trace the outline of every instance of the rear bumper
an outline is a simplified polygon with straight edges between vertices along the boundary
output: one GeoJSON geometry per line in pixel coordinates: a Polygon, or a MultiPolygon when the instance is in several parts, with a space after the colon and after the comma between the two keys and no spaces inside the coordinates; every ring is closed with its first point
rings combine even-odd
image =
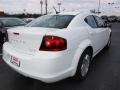
{"type": "Polygon", "coordinates": [[[44,81],[42,82],[50,83],[58,81],[68,77],[72,76],[74,68],[73,70],[72,66],[72,62],[74,55],[73,57],[73,52],[72,52],[68,54],[68,51],[61,52],[57,53],[52,53],[48,52],[48,53],[43,52],[39,52],[32,55],[24,54],[20,53],[16,51],[15,51],[13,47],[11,47],[9,43],[5,43],[3,46],[3,60],[12,68],[16,71],[25,76],[33,78],[39,80],[44,81]],[[20,61],[20,67],[18,67],[14,65],[10,62],[11,56],[17,57],[20,61]]]}

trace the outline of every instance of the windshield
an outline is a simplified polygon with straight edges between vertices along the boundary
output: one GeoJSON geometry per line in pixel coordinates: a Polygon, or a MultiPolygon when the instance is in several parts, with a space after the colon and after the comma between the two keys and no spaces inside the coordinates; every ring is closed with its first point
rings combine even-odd
{"type": "Polygon", "coordinates": [[[2,23],[3,23],[5,27],[7,27],[20,26],[27,24],[26,23],[20,19],[14,18],[6,18],[4,19],[0,19],[2,23]]]}
{"type": "Polygon", "coordinates": [[[43,16],[37,19],[26,25],[28,27],[39,27],[52,28],[59,28],[57,29],[67,28],[67,27],[71,21],[73,19],[74,15],[50,15],[46,16],[43,16]]]}

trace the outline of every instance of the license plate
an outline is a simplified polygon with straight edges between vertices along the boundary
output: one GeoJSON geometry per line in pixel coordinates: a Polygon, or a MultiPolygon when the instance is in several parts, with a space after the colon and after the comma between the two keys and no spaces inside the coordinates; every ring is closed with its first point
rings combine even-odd
{"type": "Polygon", "coordinates": [[[20,63],[19,59],[13,56],[11,56],[11,58],[10,62],[15,65],[15,66],[20,67],[20,63]]]}

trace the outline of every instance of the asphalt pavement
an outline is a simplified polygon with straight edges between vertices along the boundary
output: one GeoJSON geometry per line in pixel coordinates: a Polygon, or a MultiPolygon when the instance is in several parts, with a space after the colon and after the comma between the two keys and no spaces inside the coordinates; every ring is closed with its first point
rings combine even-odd
{"type": "Polygon", "coordinates": [[[102,50],[102,52],[97,55],[94,59],[90,68],[90,71],[88,76],[86,80],[77,82],[70,78],[60,81],[56,83],[51,84],[47,84],[40,81],[28,78],[23,76],[19,74],[13,70],[3,62],[2,58],[0,56],[0,90],[120,90],[120,23],[114,23],[112,27],[112,33],[113,31],[112,38],[112,44],[110,49],[108,50],[102,50]]]}

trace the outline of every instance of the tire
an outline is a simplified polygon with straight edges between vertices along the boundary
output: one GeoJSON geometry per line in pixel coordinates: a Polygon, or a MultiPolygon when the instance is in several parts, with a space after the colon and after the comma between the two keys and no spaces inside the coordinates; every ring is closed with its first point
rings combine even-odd
{"type": "Polygon", "coordinates": [[[109,49],[111,45],[111,33],[107,44],[105,47],[107,49],[109,49]]]}
{"type": "Polygon", "coordinates": [[[83,80],[87,77],[89,70],[90,64],[92,57],[92,52],[88,49],[86,49],[83,53],[80,58],[76,72],[75,76],[74,77],[75,80],[83,80]]]}

